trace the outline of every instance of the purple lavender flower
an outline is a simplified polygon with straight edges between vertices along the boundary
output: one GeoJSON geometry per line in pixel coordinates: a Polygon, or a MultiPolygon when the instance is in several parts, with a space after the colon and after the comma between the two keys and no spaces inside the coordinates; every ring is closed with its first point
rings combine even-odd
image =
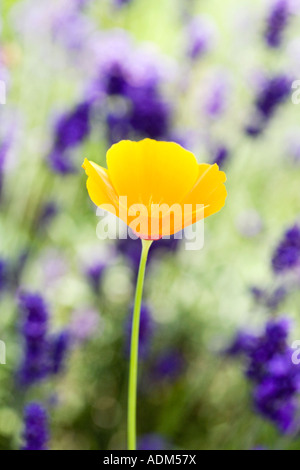
{"type": "Polygon", "coordinates": [[[139,439],[138,444],[138,450],[166,450],[170,448],[170,446],[168,443],[165,438],[158,434],[146,434],[139,439]]]}
{"type": "MultiPolygon", "coordinates": [[[[143,87],[145,86],[134,87],[126,85],[126,97],[127,105],[120,109],[109,111],[106,118],[110,143],[114,143],[121,139],[124,139],[132,137],[139,138],[147,137],[159,140],[160,139],[170,140],[168,139],[171,127],[171,110],[169,104],[164,100],[156,87],[143,87]]],[[[119,88],[121,94],[125,93],[120,84],[114,82],[114,92],[119,88]]],[[[109,90],[112,94],[112,89],[109,90]]]]}
{"type": "Polygon", "coordinates": [[[60,118],[57,123],[55,131],[55,148],[60,150],[64,150],[68,148],[76,146],[82,142],[86,138],[90,131],[90,118],[91,104],[88,102],[82,102],[75,107],[71,112],[67,113],[60,118]]]}
{"type": "Polygon", "coordinates": [[[212,76],[209,76],[209,80],[208,91],[207,89],[204,105],[204,110],[206,114],[209,118],[214,119],[220,118],[227,108],[230,89],[230,78],[227,70],[216,70],[212,76]]]}
{"type": "Polygon", "coordinates": [[[289,20],[291,12],[290,9],[290,0],[276,0],[273,4],[267,21],[267,25],[266,30],[264,35],[267,45],[272,48],[277,48],[281,45],[283,37],[284,32],[289,20]]]}
{"type": "Polygon", "coordinates": [[[249,125],[245,126],[245,132],[248,136],[252,138],[256,138],[260,136],[263,132],[265,127],[265,123],[264,123],[260,120],[259,119],[259,123],[247,124],[249,125]]]}
{"type": "MultiPolygon", "coordinates": [[[[139,358],[146,358],[149,352],[154,331],[155,327],[154,321],[152,317],[151,312],[148,306],[142,303],[141,310],[140,322],[139,337],[139,358]]],[[[132,326],[132,317],[133,313],[132,311],[125,325],[126,336],[125,343],[126,356],[127,354],[129,357],[130,350],[130,346],[132,326]]]]}
{"type": "Polygon", "coordinates": [[[56,173],[60,174],[64,176],[65,175],[71,174],[75,172],[75,167],[71,160],[69,153],[68,152],[55,149],[50,152],[47,158],[48,163],[51,169],[56,173]]]}
{"type": "Polygon", "coordinates": [[[291,79],[284,75],[277,75],[267,80],[261,92],[258,96],[255,104],[258,111],[266,120],[270,119],[274,114],[279,105],[285,102],[288,98],[290,94],[291,90],[291,79]]]}
{"type": "Polygon", "coordinates": [[[168,381],[172,382],[178,379],[184,370],[184,366],[185,362],[182,354],[178,350],[172,349],[163,351],[154,364],[153,369],[153,377],[158,381],[168,381]]]}
{"type": "Polygon", "coordinates": [[[273,270],[276,274],[280,274],[285,272],[291,270],[299,265],[300,259],[300,227],[296,225],[289,229],[288,229],[275,251],[272,258],[272,266],[273,270]]]}
{"type": "Polygon", "coordinates": [[[147,52],[137,50],[126,35],[114,35],[103,40],[101,57],[98,76],[91,85],[89,93],[96,102],[99,95],[103,106],[99,106],[104,111],[104,120],[107,126],[107,135],[111,144],[122,139],[137,139],[145,137],[168,140],[171,133],[172,110],[169,102],[165,99],[160,90],[164,78],[162,62],[147,52]]]}
{"type": "Polygon", "coordinates": [[[38,219],[37,217],[36,228],[38,230],[45,230],[58,213],[58,208],[57,204],[53,201],[50,201],[45,204],[42,207],[39,214],[38,219]]]}
{"type": "Polygon", "coordinates": [[[212,24],[210,20],[199,16],[192,19],[188,27],[188,47],[187,54],[191,59],[195,60],[201,57],[210,51],[215,40],[216,33],[214,25],[212,24]]]}
{"type": "Polygon", "coordinates": [[[23,435],[25,443],[22,450],[46,450],[49,437],[48,426],[48,418],[47,413],[43,406],[38,403],[32,402],[25,407],[24,414],[25,429],[23,435]]]}
{"type": "Polygon", "coordinates": [[[122,95],[126,96],[127,92],[128,84],[128,73],[125,67],[125,65],[117,61],[111,63],[109,67],[108,67],[104,76],[103,87],[104,91],[110,96],[118,95],[122,95]]]}
{"type": "Polygon", "coordinates": [[[281,353],[271,359],[266,368],[266,375],[254,390],[254,404],[258,411],[276,424],[282,433],[286,433],[292,430],[295,424],[295,416],[298,412],[297,399],[296,395],[299,393],[299,373],[297,369],[293,364],[291,359],[292,353],[288,349],[285,355],[281,353]]]}
{"type": "Polygon", "coordinates": [[[280,286],[270,292],[265,289],[262,289],[258,287],[252,287],[251,292],[256,301],[260,304],[263,305],[272,310],[276,310],[279,306],[285,299],[287,295],[287,291],[285,287],[280,286]]]}
{"type": "Polygon", "coordinates": [[[246,332],[240,332],[226,352],[233,356],[240,355],[245,358],[246,366],[246,376],[254,383],[253,398],[255,408],[261,415],[274,423],[283,434],[292,431],[296,425],[296,416],[298,412],[297,400],[297,396],[300,390],[300,369],[292,363],[292,355],[293,351],[288,347],[288,336],[290,328],[290,321],[286,317],[268,321],[262,335],[253,335],[246,332]]]}
{"type": "Polygon", "coordinates": [[[156,88],[136,88],[138,87],[130,89],[129,96],[132,102],[132,109],[129,116],[129,122],[135,134],[140,137],[147,137],[158,140],[160,139],[167,138],[170,127],[170,117],[171,115],[169,106],[161,96],[156,88]]]}
{"type": "Polygon", "coordinates": [[[55,127],[54,136],[54,142],[53,147],[48,156],[48,161],[53,171],[64,175],[74,171],[70,158],[70,150],[79,145],[87,138],[90,132],[91,103],[88,101],[84,101],[76,106],[73,110],[63,115],[59,118],[55,127]]]}
{"type": "Polygon", "coordinates": [[[245,331],[239,331],[230,345],[226,350],[225,353],[231,356],[236,356],[244,354],[250,354],[252,350],[253,351],[257,344],[257,337],[254,335],[245,331]]]}
{"type": "Polygon", "coordinates": [[[4,291],[8,283],[9,279],[9,273],[8,264],[5,260],[1,259],[0,260],[0,294],[4,291]]]}
{"type": "Polygon", "coordinates": [[[108,264],[102,261],[99,261],[89,266],[86,271],[86,275],[94,292],[97,294],[99,293],[100,284],[108,264]]]}
{"type": "Polygon", "coordinates": [[[64,368],[66,356],[69,349],[70,343],[70,335],[69,331],[65,330],[53,336],[48,340],[49,346],[50,373],[55,374],[59,374],[64,368]]]}
{"type": "Polygon", "coordinates": [[[24,386],[28,386],[46,377],[49,371],[48,358],[46,353],[48,345],[47,341],[48,323],[49,314],[44,301],[41,296],[37,294],[23,293],[19,299],[22,318],[22,331],[25,344],[24,347],[24,354],[21,366],[18,372],[18,381],[24,386]]]}
{"type": "Polygon", "coordinates": [[[255,101],[255,107],[256,115],[252,122],[246,126],[245,131],[250,137],[258,137],[265,129],[268,123],[273,117],[280,106],[288,100],[291,92],[291,79],[285,75],[277,75],[265,80],[260,91],[259,92],[255,101]]]}
{"type": "Polygon", "coordinates": [[[215,151],[213,156],[212,163],[216,163],[220,168],[223,168],[224,165],[228,159],[230,154],[229,150],[226,146],[222,145],[218,147],[217,147],[215,151]]]}
{"type": "Polygon", "coordinates": [[[65,358],[69,345],[69,332],[63,331],[58,334],[50,336],[48,333],[48,326],[49,314],[45,303],[42,297],[38,294],[22,293],[19,299],[22,318],[22,326],[21,330],[24,338],[24,347],[23,358],[17,376],[19,383],[26,388],[44,379],[52,374],[57,374],[62,370],[65,358]]]}

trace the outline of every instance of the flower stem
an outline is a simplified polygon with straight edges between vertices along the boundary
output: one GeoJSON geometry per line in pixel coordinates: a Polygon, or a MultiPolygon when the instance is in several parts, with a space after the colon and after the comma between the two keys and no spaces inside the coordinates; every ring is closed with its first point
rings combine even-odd
{"type": "Polygon", "coordinates": [[[129,374],[128,405],[128,450],[136,450],[136,413],[137,391],[138,356],[139,338],[140,315],[142,299],[145,271],[148,254],[152,241],[150,240],[142,240],[142,249],[136,287],[135,300],[132,322],[131,341],[130,355],[129,374]]]}

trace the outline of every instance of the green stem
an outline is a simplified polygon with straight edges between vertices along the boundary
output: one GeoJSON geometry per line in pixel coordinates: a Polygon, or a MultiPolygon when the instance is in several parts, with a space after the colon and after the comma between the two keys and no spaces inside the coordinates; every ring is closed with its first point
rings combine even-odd
{"type": "Polygon", "coordinates": [[[142,299],[144,281],[146,264],[148,256],[149,249],[152,243],[152,240],[142,240],[142,249],[135,295],[135,302],[132,321],[131,344],[130,354],[129,375],[128,404],[128,450],[136,450],[136,413],[137,391],[138,356],[139,338],[140,315],[142,299]]]}

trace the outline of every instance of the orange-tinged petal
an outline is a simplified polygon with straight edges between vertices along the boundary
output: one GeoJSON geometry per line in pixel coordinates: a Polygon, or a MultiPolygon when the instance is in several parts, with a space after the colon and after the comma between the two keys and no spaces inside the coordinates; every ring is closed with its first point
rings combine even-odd
{"type": "Polygon", "coordinates": [[[85,170],[88,177],[87,182],[87,188],[89,195],[91,199],[97,206],[106,205],[112,205],[116,209],[118,206],[118,197],[109,179],[107,170],[101,167],[95,163],[85,159],[85,160],[82,166],[85,170]]]}
{"type": "Polygon", "coordinates": [[[128,206],[135,204],[143,203],[148,207],[152,204],[158,204],[165,203],[171,205],[182,200],[188,193],[194,185],[198,175],[198,165],[195,156],[190,152],[184,149],[178,144],[170,142],[160,142],[148,139],[138,142],[126,141],[122,141],[117,144],[113,145],[107,153],[107,157],[108,173],[111,181],[117,193],[121,196],[127,196],[128,200],[128,206]]]}
{"type": "Polygon", "coordinates": [[[227,195],[227,192],[224,184],[226,180],[226,176],[224,172],[219,170],[218,164],[211,165],[207,164],[199,164],[199,170],[198,177],[196,182],[190,193],[186,196],[182,202],[183,205],[192,204],[194,208],[193,211],[193,223],[202,218],[213,214],[219,211],[224,206],[227,195]],[[196,204],[202,204],[204,207],[204,214],[202,214],[200,209],[197,214],[195,208],[196,204]]]}

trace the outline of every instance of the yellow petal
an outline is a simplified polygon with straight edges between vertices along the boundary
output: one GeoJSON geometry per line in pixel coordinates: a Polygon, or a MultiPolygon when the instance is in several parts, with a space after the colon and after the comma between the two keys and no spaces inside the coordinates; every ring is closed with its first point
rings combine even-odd
{"type": "Polygon", "coordinates": [[[118,197],[109,179],[107,170],[101,167],[95,163],[85,159],[84,163],[82,166],[85,170],[88,177],[87,182],[87,189],[90,197],[93,202],[98,206],[112,204],[116,209],[118,206],[118,197]]]}
{"type": "Polygon", "coordinates": [[[107,164],[109,177],[115,189],[119,196],[127,196],[128,200],[128,207],[134,204],[142,203],[148,207],[152,204],[161,204],[163,203],[171,205],[182,200],[188,193],[194,185],[198,175],[198,165],[195,156],[190,152],[184,149],[179,144],[168,142],[160,142],[148,139],[138,142],[122,141],[117,144],[113,145],[107,153],[107,164]]]}
{"type": "MultiPolygon", "coordinates": [[[[193,188],[181,203],[184,205],[192,204],[193,208],[191,216],[191,223],[195,223],[196,222],[204,217],[207,217],[219,211],[224,206],[227,195],[227,192],[224,184],[226,180],[226,176],[224,172],[219,170],[218,165],[200,164],[199,167],[199,171],[197,180],[193,188]],[[197,212],[196,205],[204,205],[204,213],[200,208],[197,212]]],[[[184,224],[187,226],[191,224],[184,224]]]]}

